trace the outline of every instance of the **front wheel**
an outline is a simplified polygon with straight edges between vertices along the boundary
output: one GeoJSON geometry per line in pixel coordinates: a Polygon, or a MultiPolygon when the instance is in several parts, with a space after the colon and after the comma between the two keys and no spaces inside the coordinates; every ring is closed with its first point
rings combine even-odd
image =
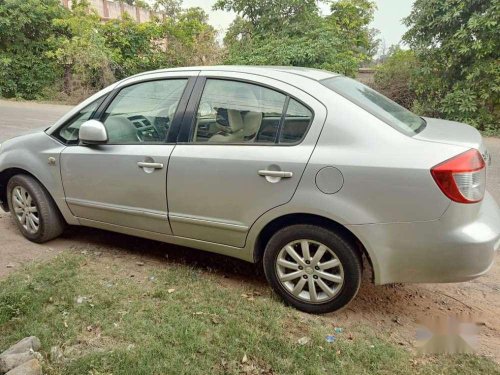
{"type": "Polygon", "coordinates": [[[57,207],[47,191],[40,183],[33,178],[27,175],[16,175],[9,180],[7,187],[8,205],[15,222],[22,234],[31,241],[38,243],[42,243],[50,240],[60,235],[64,231],[65,223],[57,207]]]}
{"type": "Polygon", "coordinates": [[[356,295],[360,286],[362,270],[360,258],[355,249],[350,243],[334,232],[319,226],[311,225],[293,225],[280,230],[272,236],[267,245],[264,253],[263,262],[266,278],[275,291],[290,305],[302,311],[318,314],[330,312],[337,310],[348,304],[356,295]]]}

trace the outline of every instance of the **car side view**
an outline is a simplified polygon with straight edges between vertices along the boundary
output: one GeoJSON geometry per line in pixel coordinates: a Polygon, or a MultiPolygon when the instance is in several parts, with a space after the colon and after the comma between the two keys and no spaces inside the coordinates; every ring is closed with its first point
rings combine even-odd
{"type": "Polygon", "coordinates": [[[29,240],[42,243],[59,236],[67,225],[88,226],[219,253],[262,265],[268,282],[286,303],[309,313],[327,313],[347,305],[355,296],[361,284],[363,264],[370,264],[375,284],[467,281],[488,272],[500,244],[500,211],[494,199],[484,190],[490,159],[479,132],[468,125],[430,118],[421,118],[368,87],[352,79],[326,71],[287,67],[218,66],[169,69],[144,73],[119,81],[81,103],[49,128],[6,141],[0,147],[0,200],[5,211],[10,211],[20,231],[29,240]]]}

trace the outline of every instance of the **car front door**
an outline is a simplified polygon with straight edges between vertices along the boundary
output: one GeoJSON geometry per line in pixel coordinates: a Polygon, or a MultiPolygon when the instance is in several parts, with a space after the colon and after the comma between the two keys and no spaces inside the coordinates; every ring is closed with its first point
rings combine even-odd
{"type": "Polygon", "coordinates": [[[285,204],[292,198],[314,147],[326,117],[325,107],[318,101],[300,89],[276,80],[242,73],[201,72],[187,108],[179,141],[171,156],[168,175],[168,186],[169,218],[174,235],[238,247],[244,246],[247,233],[252,224],[265,212],[277,206],[285,204]]]}
{"type": "Polygon", "coordinates": [[[169,142],[174,132],[178,131],[186,104],[195,79],[184,74],[180,76],[173,75],[166,77],[128,83],[114,90],[97,111],[93,117],[103,122],[108,134],[108,143],[101,145],[85,145],[77,144],[66,148],[61,154],[61,171],[67,204],[72,212],[83,224],[94,225],[102,223],[165,234],[171,234],[168,216],[166,189],[167,167],[175,142],[169,142]]]}

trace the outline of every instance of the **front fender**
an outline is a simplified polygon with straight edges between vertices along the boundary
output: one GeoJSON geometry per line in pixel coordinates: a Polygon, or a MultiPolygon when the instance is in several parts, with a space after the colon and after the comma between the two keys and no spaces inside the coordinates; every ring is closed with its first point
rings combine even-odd
{"type": "Polygon", "coordinates": [[[77,220],[70,211],[65,201],[65,197],[60,172],[59,161],[62,150],[66,147],[42,131],[14,138],[3,143],[0,152],[0,175],[5,174],[9,174],[24,171],[36,178],[42,184],[52,197],[66,221],[70,224],[78,224],[77,220]]]}

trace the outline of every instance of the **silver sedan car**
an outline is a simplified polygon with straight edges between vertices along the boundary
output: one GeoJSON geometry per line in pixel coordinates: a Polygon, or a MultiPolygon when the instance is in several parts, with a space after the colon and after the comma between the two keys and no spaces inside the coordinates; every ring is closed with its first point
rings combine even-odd
{"type": "Polygon", "coordinates": [[[42,243],[60,235],[67,224],[89,226],[223,254],[263,265],[268,282],[287,303],[309,313],[323,313],[342,308],[356,296],[365,264],[370,266],[375,284],[411,282],[453,282],[470,280],[488,272],[500,243],[500,213],[497,204],[484,189],[489,159],[480,133],[468,125],[430,118],[421,118],[355,80],[326,71],[285,67],[236,67],[227,66],[171,69],[140,74],[113,84],[80,104],[49,128],[4,142],[0,150],[0,197],[5,211],[10,211],[20,231],[29,240],[42,243]]]}

